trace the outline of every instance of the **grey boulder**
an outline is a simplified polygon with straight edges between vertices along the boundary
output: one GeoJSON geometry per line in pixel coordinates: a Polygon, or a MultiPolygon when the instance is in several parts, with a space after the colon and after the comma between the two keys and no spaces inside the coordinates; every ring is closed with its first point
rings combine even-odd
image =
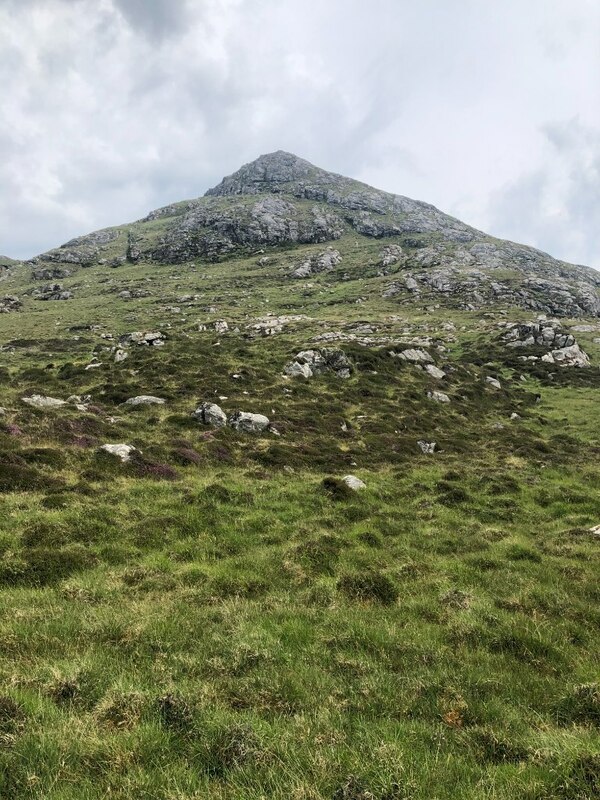
{"type": "Polygon", "coordinates": [[[222,427],[226,425],[227,419],[225,412],[216,404],[207,402],[202,404],[193,412],[192,416],[204,424],[214,427],[222,427]]]}
{"type": "Polygon", "coordinates": [[[264,431],[270,426],[270,421],[265,415],[247,412],[237,411],[229,417],[228,422],[229,426],[236,430],[248,433],[259,433],[264,431]]]}

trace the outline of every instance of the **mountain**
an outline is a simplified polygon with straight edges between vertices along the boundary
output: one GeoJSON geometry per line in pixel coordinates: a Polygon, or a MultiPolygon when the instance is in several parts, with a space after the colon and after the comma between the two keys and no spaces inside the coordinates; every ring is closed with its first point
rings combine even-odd
{"type": "Polygon", "coordinates": [[[600,315],[600,273],[592,269],[560,262],[535,249],[490,237],[437,210],[430,205],[380,191],[358,182],[323,170],[289,153],[280,151],[262,156],[221,181],[202,198],[160,208],[134,224],[102,230],[73,240],[32,260],[36,266],[57,265],[54,269],[36,270],[44,278],[63,275],[74,266],[100,264],[115,266],[127,262],[183,264],[198,259],[212,262],[254,253],[261,248],[287,248],[302,244],[346,243],[352,247],[352,241],[372,242],[372,259],[386,243],[402,249],[393,267],[382,265],[395,280],[381,283],[386,296],[426,293],[471,310],[501,304],[563,316],[600,315]]]}
{"type": "Polygon", "coordinates": [[[486,235],[431,207],[322,170],[279,151],[246,165],[201,197],[159,209],[141,220],[81,237],[23,264],[3,260],[0,302],[0,797],[15,800],[182,798],[333,800],[576,799],[599,797],[598,723],[599,716],[600,338],[598,273],[486,235]]]}

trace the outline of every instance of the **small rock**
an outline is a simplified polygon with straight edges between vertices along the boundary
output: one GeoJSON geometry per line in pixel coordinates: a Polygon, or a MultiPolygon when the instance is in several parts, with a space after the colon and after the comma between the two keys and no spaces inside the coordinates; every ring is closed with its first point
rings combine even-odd
{"type": "Polygon", "coordinates": [[[353,475],[350,474],[343,477],[343,481],[348,487],[354,491],[358,491],[366,488],[366,484],[360,479],[353,475]]]}
{"type": "Polygon", "coordinates": [[[450,397],[446,394],[442,392],[436,391],[428,391],[427,396],[428,398],[437,402],[444,403],[450,403],[450,397]]]}
{"type": "Polygon", "coordinates": [[[490,385],[496,389],[502,389],[501,384],[499,380],[490,376],[486,376],[486,382],[490,385]]]}

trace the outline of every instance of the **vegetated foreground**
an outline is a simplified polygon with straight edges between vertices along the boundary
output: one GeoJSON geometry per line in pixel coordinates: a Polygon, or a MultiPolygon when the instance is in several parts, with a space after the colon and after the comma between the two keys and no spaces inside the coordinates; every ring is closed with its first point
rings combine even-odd
{"type": "Polygon", "coordinates": [[[402,271],[420,249],[412,234],[396,235],[397,251],[370,234],[345,232],[332,250],[317,241],[276,244],[173,266],[137,259],[75,267],[59,289],[41,291],[28,266],[8,264],[0,326],[0,366],[0,798],[59,800],[122,799],[433,800],[590,800],[600,795],[600,596],[598,563],[600,511],[600,323],[583,309],[554,317],[520,307],[513,296],[482,301],[423,282],[415,294],[402,271]],[[391,275],[405,287],[388,292],[391,275]]]}

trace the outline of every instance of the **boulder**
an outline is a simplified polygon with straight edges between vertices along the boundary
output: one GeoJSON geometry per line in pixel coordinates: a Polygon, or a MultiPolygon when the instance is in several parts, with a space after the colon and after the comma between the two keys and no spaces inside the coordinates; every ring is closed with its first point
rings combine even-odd
{"type": "Polygon", "coordinates": [[[580,348],[579,344],[576,343],[572,345],[552,351],[551,354],[555,363],[562,367],[577,367],[582,368],[590,366],[589,356],[580,348]]]}
{"type": "Polygon", "coordinates": [[[433,362],[433,359],[427,351],[422,349],[409,348],[400,352],[392,352],[391,355],[406,361],[417,363],[433,362]]]}
{"type": "Polygon", "coordinates": [[[135,407],[139,406],[152,405],[162,405],[166,403],[164,399],[154,396],[145,395],[141,395],[130,398],[123,404],[135,407]]]}
{"type": "Polygon", "coordinates": [[[32,293],[32,296],[36,299],[45,301],[58,300],[67,300],[72,298],[73,294],[71,291],[63,289],[61,284],[56,283],[54,284],[48,284],[39,289],[35,289],[32,293]]]}
{"type": "Polygon", "coordinates": [[[126,444],[104,444],[99,449],[100,451],[105,452],[118,458],[124,463],[129,461],[132,453],[137,451],[136,447],[126,444]]]}
{"type": "Polygon", "coordinates": [[[204,424],[213,427],[224,427],[227,423],[227,418],[225,412],[217,404],[206,402],[201,405],[193,412],[192,416],[204,424]]]}
{"type": "Polygon", "coordinates": [[[5,295],[0,301],[0,313],[9,313],[13,312],[18,311],[22,308],[22,303],[18,297],[14,295],[5,295]]]}
{"type": "Polygon", "coordinates": [[[446,373],[434,365],[429,363],[424,365],[424,369],[430,376],[436,379],[440,380],[446,377],[446,373]]]}
{"type": "Polygon", "coordinates": [[[166,338],[165,334],[159,331],[147,332],[135,331],[135,332],[122,335],[119,340],[121,345],[124,347],[134,344],[140,346],[163,346],[166,338]]]}
{"type": "Polygon", "coordinates": [[[236,430],[251,433],[259,433],[264,431],[270,426],[270,421],[265,415],[246,412],[237,411],[228,418],[228,425],[236,430]]]}
{"type": "Polygon", "coordinates": [[[446,394],[442,392],[438,391],[427,391],[427,397],[432,400],[442,403],[450,403],[450,397],[446,394]]]}
{"type": "Polygon", "coordinates": [[[308,363],[301,363],[298,361],[292,361],[284,367],[284,374],[290,377],[297,377],[310,378],[313,374],[312,370],[308,363]]]}
{"type": "Polygon", "coordinates": [[[500,381],[493,377],[487,375],[486,379],[486,383],[487,383],[494,388],[498,390],[502,388],[501,385],[500,381]]]}
{"type": "Polygon", "coordinates": [[[52,409],[61,407],[65,405],[67,401],[39,394],[35,394],[30,396],[21,398],[23,402],[32,407],[45,410],[46,409],[52,409]]]}
{"type": "Polygon", "coordinates": [[[332,348],[324,348],[320,350],[311,349],[297,353],[293,361],[284,366],[284,374],[293,377],[302,377],[307,378],[327,372],[333,372],[337,377],[348,378],[351,373],[351,363],[344,351],[332,348]]]}
{"type": "Polygon", "coordinates": [[[314,256],[309,257],[300,262],[291,273],[292,277],[301,278],[305,278],[318,273],[330,271],[343,260],[339,251],[331,247],[324,251],[314,256]]]}
{"type": "Polygon", "coordinates": [[[427,442],[423,440],[418,440],[417,444],[421,451],[425,454],[434,454],[437,448],[437,442],[427,442]]]}
{"type": "Polygon", "coordinates": [[[348,487],[354,491],[359,491],[366,488],[366,484],[356,476],[350,474],[343,477],[343,481],[348,487]]]}

